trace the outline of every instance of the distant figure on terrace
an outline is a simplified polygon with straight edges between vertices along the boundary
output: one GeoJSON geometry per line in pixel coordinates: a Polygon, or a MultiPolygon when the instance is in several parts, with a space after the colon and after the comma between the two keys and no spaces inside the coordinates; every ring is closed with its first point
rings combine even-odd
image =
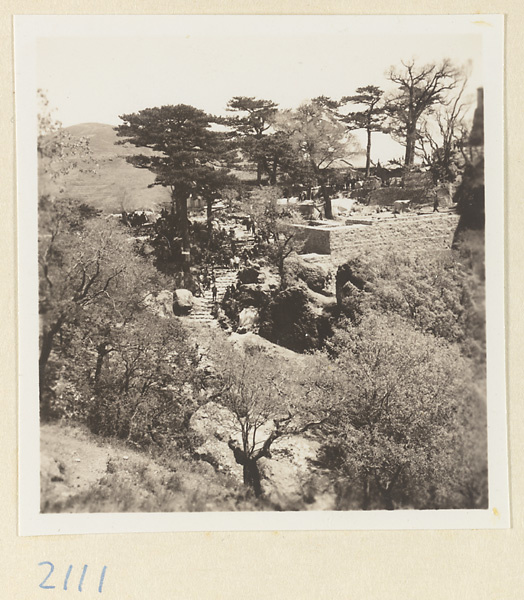
{"type": "Polygon", "coordinates": [[[433,205],[433,212],[439,212],[439,198],[437,193],[435,193],[435,195],[433,205]]]}
{"type": "Polygon", "coordinates": [[[214,282],[212,289],[212,298],[214,303],[218,302],[217,301],[217,293],[218,291],[215,283],[214,282]]]}

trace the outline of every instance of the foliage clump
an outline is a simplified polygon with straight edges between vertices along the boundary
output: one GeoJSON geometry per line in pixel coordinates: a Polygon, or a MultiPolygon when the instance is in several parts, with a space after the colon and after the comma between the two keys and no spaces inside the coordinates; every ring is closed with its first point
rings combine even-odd
{"type": "Polygon", "coordinates": [[[365,317],[358,326],[339,329],[330,343],[338,378],[338,388],[343,397],[333,414],[333,429],[324,446],[324,459],[327,465],[343,478],[341,502],[358,503],[360,508],[477,508],[487,506],[485,409],[482,391],[474,384],[472,364],[463,357],[457,347],[426,333],[422,333],[397,315],[383,316],[374,314],[365,317]]]}
{"type": "Polygon", "coordinates": [[[337,274],[337,298],[341,312],[357,323],[362,315],[369,311],[385,314],[396,314],[409,321],[420,330],[453,343],[460,343],[467,355],[475,355],[474,347],[481,348],[484,340],[484,328],[481,323],[483,319],[479,313],[477,296],[482,282],[472,279],[470,270],[457,253],[445,252],[429,255],[422,253],[400,253],[396,251],[356,257],[340,267],[337,274]]]}

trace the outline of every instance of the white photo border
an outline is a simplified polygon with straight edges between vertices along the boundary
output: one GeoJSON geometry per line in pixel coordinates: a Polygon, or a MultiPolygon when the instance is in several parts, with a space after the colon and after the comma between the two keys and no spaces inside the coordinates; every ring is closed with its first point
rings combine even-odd
{"type": "Polygon", "coordinates": [[[172,16],[89,15],[73,16],[15,16],[15,76],[18,238],[19,386],[19,535],[37,535],[142,532],[298,530],[494,529],[510,527],[507,439],[504,296],[504,240],[504,18],[500,15],[350,16],[280,16],[182,15],[172,16]],[[227,27],[242,27],[242,32],[266,29],[276,35],[301,27],[300,31],[342,33],[356,21],[360,32],[417,33],[424,32],[482,34],[483,45],[486,199],[486,262],[488,445],[489,508],[483,510],[413,510],[385,511],[148,513],[40,514],[40,467],[38,373],[37,166],[36,144],[37,134],[36,79],[37,39],[44,37],[90,35],[108,36],[167,35],[191,31],[227,31],[227,27]]]}

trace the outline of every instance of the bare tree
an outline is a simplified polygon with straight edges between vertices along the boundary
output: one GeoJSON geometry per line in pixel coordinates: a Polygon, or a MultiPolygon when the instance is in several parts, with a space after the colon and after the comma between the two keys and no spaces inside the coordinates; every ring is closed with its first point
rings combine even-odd
{"type": "Polygon", "coordinates": [[[398,91],[389,99],[388,110],[393,122],[392,134],[405,143],[405,163],[408,167],[414,163],[419,121],[424,114],[434,106],[446,102],[447,93],[455,89],[459,83],[461,72],[449,59],[445,59],[439,64],[432,63],[421,66],[417,66],[414,60],[402,62],[402,69],[391,67],[387,77],[398,86],[398,91]]]}
{"type": "Polygon", "coordinates": [[[320,426],[328,420],[335,402],[334,381],[325,361],[320,357],[303,364],[289,365],[284,369],[280,358],[271,356],[255,345],[245,347],[242,353],[227,343],[216,344],[212,354],[219,376],[217,383],[217,397],[234,415],[241,441],[232,438],[227,442],[238,464],[242,465],[244,482],[252,489],[257,497],[262,494],[258,461],[262,458],[271,458],[271,446],[276,439],[286,435],[296,435],[320,426]]]}
{"type": "Polygon", "coordinates": [[[453,166],[456,158],[464,144],[469,132],[465,118],[471,104],[464,96],[468,78],[464,77],[457,91],[456,95],[430,112],[426,118],[422,117],[417,139],[416,148],[426,164],[432,168],[438,178],[445,181],[453,181],[456,176],[453,166]]]}

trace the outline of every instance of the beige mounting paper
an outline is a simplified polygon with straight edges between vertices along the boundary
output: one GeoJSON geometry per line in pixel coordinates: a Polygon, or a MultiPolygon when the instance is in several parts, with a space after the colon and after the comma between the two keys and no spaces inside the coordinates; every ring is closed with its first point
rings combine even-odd
{"type": "MultiPolygon", "coordinates": [[[[7,390],[3,424],[2,448],[5,468],[3,494],[5,513],[2,523],[1,540],[6,549],[2,566],[8,598],[36,597],[42,593],[68,594],[60,589],[48,593],[38,587],[42,572],[39,562],[50,561],[64,572],[71,563],[79,572],[85,563],[98,570],[104,564],[108,566],[104,595],[109,598],[221,598],[241,594],[248,598],[277,597],[287,598],[352,597],[374,598],[379,594],[389,598],[435,598],[439,597],[520,598],[521,577],[519,568],[522,518],[518,506],[513,505],[511,528],[495,531],[379,531],[219,533],[170,533],[41,537],[19,537],[17,530],[16,398],[15,353],[15,230],[13,123],[12,85],[3,85],[2,92],[4,118],[2,122],[2,140],[6,149],[4,168],[12,183],[2,190],[4,212],[1,241],[4,256],[14,259],[4,261],[4,280],[10,283],[2,289],[2,304],[7,327],[2,346],[2,368],[7,390]]],[[[508,7],[506,47],[511,49],[507,54],[507,118],[513,124],[507,133],[508,145],[506,175],[508,261],[511,268],[519,247],[518,227],[522,209],[518,206],[518,134],[520,130],[517,63],[523,52],[518,38],[519,16],[517,9],[508,7]]],[[[517,388],[519,321],[518,302],[521,291],[518,277],[508,277],[507,318],[510,341],[508,356],[509,388],[511,491],[514,499],[523,485],[517,467],[522,458],[519,454],[520,407],[516,404],[517,388]]],[[[12,81],[11,14],[26,13],[54,14],[72,11],[72,3],[40,3],[29,10],[30,4],[14,2],[2,19],[3,62],[8,82],[12,81]]],[[[144,3],[143,14],[183,12],[187,5],[168,3],[144,3]]],[[[112,2],[110,11],[107,5],[97,7],[105,12],[125,12],[127,3],[112,2]]],[[[247,5],[232,7],[227,11],[221,3],[221,11],[234,13],[248,10],[247,5]]],[[[109,519],[98,531],[110,531],[113,526],[109,519]]],[[[345,12],[340,4],[334,4],[331,13],[345,12]]],[[[208,3],[199,10],[213,13],[212,4],[208,3]]],[[[49,532],[63,533],[58,522],[49,532]]],[[[497,506],[491,506],[495,521],[499,518],[497,506]]],[[[445,13],[446,3],[440,3],[439,12],[445,13]]],[[[413,4],[412,10],[420,12],[422,6],[413,4]]],[[[503,509],[504,526],[509,523],[503,509]]],[[[145,528],[156,531],[166,526],[145,528]]],[[[22,356],[19,373],[25,367],[22,356]]]]}

